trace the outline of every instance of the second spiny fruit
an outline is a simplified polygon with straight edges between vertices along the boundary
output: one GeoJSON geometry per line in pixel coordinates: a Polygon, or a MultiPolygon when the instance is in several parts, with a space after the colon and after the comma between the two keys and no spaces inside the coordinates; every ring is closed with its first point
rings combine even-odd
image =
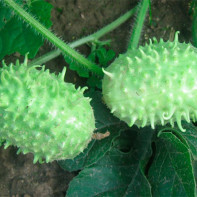
{"type": "Polygon", "coordinates": [[[169,41],[165,42],[161,39],[159,43],[155,38],[153,43],[147,44],[143,47],[142,46],[134,50],[128,50],[125,54],[121,55],[104,71],[105,75],[103,81],[103,96],[105,102],[115,116],[124,121],[130,126],[135,124],[139,127],[143,127],[150,125],[154,129],[156,125],[164,125],[169,123],[173,126],[176,121],[180,130],[185,131],[181,124],[181,120],[185,120],[188,122],[197,120],[197,49],[190,44],[182,43],[178,42],[178,33],[176,33],[174,42],[169,41]]]}

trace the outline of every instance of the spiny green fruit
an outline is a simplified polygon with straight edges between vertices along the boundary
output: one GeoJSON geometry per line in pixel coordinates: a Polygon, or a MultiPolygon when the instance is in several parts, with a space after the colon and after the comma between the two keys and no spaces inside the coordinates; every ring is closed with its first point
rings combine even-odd
{"type": "Polygon", "coordinates": [[[83,96],[83,93],[86,88],[78,88],[77,91],[72,83],[64,83],[65,69],[57,76],[54,74],[50,74],[48,70],[44,71],[44,67],[40,70],[36,70],[36,66],[27,67],[27,57],[22,65],[18,61],[15,65],[11,64],[8,66],[3,62],[3,66],[0,70],[0,138],[6,139],[6,143],[5,147],[12,145],[19,147],[19,152],[28,153],[30,152],[34,154],[34,163],[43,159],[47,162],[64,159],[72,159],[85,149],[91,138],[95,125],[94,115],[90,103],[90,99],[83,96]]]}
{"type": "Polygon", "coordinates": [[[105,75],[103,81],[103,94],[104,100],[115,116],[124,121],[131,127],[134,123],[139,127],[143,127],[149,125],[154,129],[156,125],[164,125],[169,123],[173,126],[176,121],[180,130],[185,131],[181,124],[181,120],[185,120],[188,122],[197,120],[197,50],[191,44],[181,43],[178,40],[178,31],[175,36],[175,40],[172,42],[168,41],[164,42],[161,38],[160,43],[155,39],[143,47],[142,46],[135,50],[128,50],[125,54],[121,55],[104,71],[105,75]]]}

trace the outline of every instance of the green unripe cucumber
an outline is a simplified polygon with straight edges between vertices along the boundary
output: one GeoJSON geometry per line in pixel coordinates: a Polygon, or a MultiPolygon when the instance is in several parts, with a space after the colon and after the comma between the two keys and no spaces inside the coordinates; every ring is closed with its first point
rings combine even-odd
{"type": "Polygon", "coordinates": [[[43,159],[47,162],[64,159],[72,159],[85,149],[91,139],[93,131],[95,128],[95,122],[93,112],[90,103],[90,99],[83,96],[83,93],[86,88],[78,88],[77,91],[72,83],[64,83],[65,69],[57,76],[54,74],[50,74],[48,70],[44,71],[44,67],[40,70],[36,70],[36,66],[27,67],[27,57],[22,65],[18,61],[16,65],[10,64],[8,67],[4,62],[2,67],[0,70],[0,138],[6,139],[5,147],[12,145],[19,147],[19,152],[28,153],[30,152],[34,154],[34,163],[43,159]]]}
{"type": "Polygon", "coordinates": [[[103,81],[103,94],[104,100],[115,116],[124,121],[130,126],[135,124],[139,127],[143,127],[150,125],[154,129],[156,125],[164,125],[169,123],[173,126],[176,121],[180,130],[185,131],[182,127],[181,120],[185,120],[188,122],[197,120],[197,49],[190,44],[182,43],[178,42],[178,33],[176,33],[174,42],[169,41],[165,42],[161,39],[158,43],[156,39],[143,47],[142,46],[135,50],[128,50],[125,54],[121,55],[104,71],[105,75],[103,81]]]}

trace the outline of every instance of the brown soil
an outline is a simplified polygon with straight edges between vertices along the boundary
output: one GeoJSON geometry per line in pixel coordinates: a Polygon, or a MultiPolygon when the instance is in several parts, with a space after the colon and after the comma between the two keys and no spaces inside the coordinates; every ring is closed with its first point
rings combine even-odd
{"type": "MultiPolygon", "coordinates": [[[[23,155],[16,155],[17,148],[11,147],[5,150],[2,146],[0,149],[0,197],[64,197],[70,181],[75,175],[75,173],[64,172],[55,161],[49,164],[35,164],[34,166],[32,161],[33,157],[31,154],[23,155]]],[[[124,13],[136,5],[137,0],[85,0],[48,0],[54,7],[52,14],[53,27],[52,28],[56,34],[63,38],[67,42],[71,42],[82,37],[90,34],[98,30],[98,29],[111,22],[124,13]]],[[[150,38],[154,36],[158,38],[163,37],[165,41],[173,37],[175,31],[181,31],[180,40],[191,41],[191,17],[188,15],[189,1],[185,0],[152,0],[152,10],[153,22],[151,26],[148,19],[142,32],[141,41],[142,44],[150,38]]],[[[103,39],[112,39],[111,47],[117,54],[122,53],[127,49],[127,45],[132,27],[133,19],[131,19],[114,31],[104,37],[103,39]]],[[[51,69],[52,72],[59,72],[66,63],[62,57],[59,57],[47,63],[47,67],[51,69]]],[[[84,79],[79,78],[75,72],[68,70],[66,76],[66,80],[78,84],[84,84],[84,79]]],[[[40,49],[39,55],[51,50],[53,48],[47,43],[40,49]]],[[[84,45],[77,50],[86,55],[90,52],[88,46],[84,45]]]]}

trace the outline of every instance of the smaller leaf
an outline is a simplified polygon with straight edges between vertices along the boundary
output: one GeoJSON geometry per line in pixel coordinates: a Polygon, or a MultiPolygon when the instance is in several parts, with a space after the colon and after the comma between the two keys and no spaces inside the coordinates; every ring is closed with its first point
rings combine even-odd
{"type": "MultiPolygon", "coordinates": [[[[92,47],[91,52],[88,57],[88,59],[99,64],[102,67],[107,67],[109,62],[110,61],[115,57],[115,53],[114,51],[110,49],[111,50],[106,50],[103,46],[102,41],[101,43],[97,43],[97,45],[93,44],[92,47]],[[102,45],[99,45],[100,44],[102,45]]],[[[92,88],[97,88],[102,89],[102,79],[94,75],[92,75],[88,78],[87,82],[88,86],[92,88]]]]}
{"type": "Polygon", "coordinates": [[[110,49],[111,50],[106,50],[105,48],[101,47],[98,49],[97,48],[96,55],[97,55],[99,60],[99,64],[105,67],[107,66],[108,62],[112,60],[115,56],[115,52],[114,51],[110,49]]]}
{"type": "Polygon", "coordinates": [[[68,56],[64,55],[64,57],[65,61],[69,64],[69,68],[72,70],[76,71],[80,77],[83,77],[88,78],[89,76],[89,70],[82,65],[80,64],[76,61],[72,59],[68,56]]]}
{"type": "Polygon", "coordinates": [[[194,124],[188,123],[186,121],[182,121],[183,128],[187,129],[186,130],[186,132],[179,131],[181,130],[176,126],[175,128],[167,127],[166,127],[161,130],[166,131],[171,131],[175,133],[182,141],[186,141],[187,145],[189,148],[191,152],[194,159],[197,160],[197,130],[196,126],[192,125],[194,124]]]}
{"type": "Polygon", "coordinates": [[[187,146],[181,142],[179,138],[176,137],[173,133],[169,132],[161,132],[159,137],[156,141],[156,154],[153,162],[149,170],[148,176],[152,187],[152,192],[153,196],[162,196],[175,197],[179,196],[184,197],[190,197],[195,196],[195,183],[192,166],[190,153],[187,146]]]}
{"type": "Polygon", "coordinates": [[[184,126],[182,127],[186,129],[186,132],[182,132],[176,128],[176,131],[180,133],[178,134],[181,135],[187,142],[191,152],[194,159],[197,160],[197,129],[193,124],[185,122],[184,120],[182,124],[184,126]]]}
{"type": "Polygon", "coordinates": [[[94,49],[88,56],[87,59],[93,62],[96,62],[96,53],[94,49]]]}
{"type": "Polygon", "coordinates": [[[69,188],[67,192],[67,197],[76,197],[74,196],[82,197],[86,196],[87,197],[104,197],[102,196],[118,197],[143,196],[150,197],[151,195],[150,185],[144,173],[144,169],[143,165],[144,161],[150,158],[151,152],[151,144],[153,133],[154,132],[147,127],[139,131],[136,127],[122,132],[120,137],[119,137],[113,142],[114,146],[99,160],[94,164],[83,169],[70,183],[69,188]]]}

